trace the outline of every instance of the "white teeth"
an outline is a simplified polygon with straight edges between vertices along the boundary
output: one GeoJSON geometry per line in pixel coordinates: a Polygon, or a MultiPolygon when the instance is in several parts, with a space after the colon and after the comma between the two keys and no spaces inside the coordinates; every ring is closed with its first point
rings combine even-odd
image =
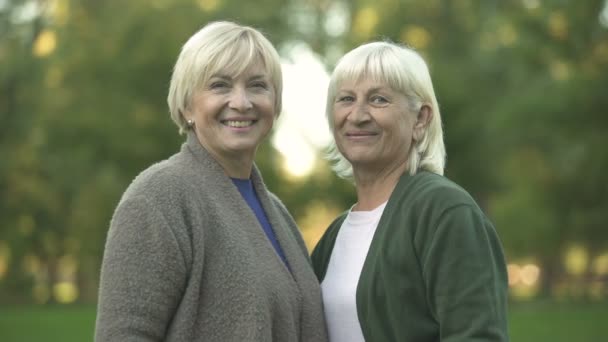
{"type": "Polygon", "coordinates": [[[247,127],[252,125],[253,123],[253,121],[225,121],[226,125],[232,127],[239,127],[237,128],[243,127],[247,127]]]}

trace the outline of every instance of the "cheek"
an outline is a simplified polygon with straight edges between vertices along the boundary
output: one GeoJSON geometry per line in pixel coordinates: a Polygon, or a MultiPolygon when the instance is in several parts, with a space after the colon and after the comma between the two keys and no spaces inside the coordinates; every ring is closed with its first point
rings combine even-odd
{"type": "Polygon", "coordinates": [[[271,116],[276,117],[278,113],[276,113],[275,103],[274,98],[270,97],[264,97],[266,98],[262,99],[258,102],[259,106],[264,112],[271,116]]]}
{"type": "Polygon", "coordinates": [[[334,126],[331,130],[332,133],[335,141],[339,141],[340,137],[340,134],[338,133],[339,129],[338,127],[334,125],[334,126]]]}
{"type": "Polygon", "coordinates": [[[345,120],[346,116],[346,111],[338,109],[334,109],[333,115],[333,119],[332,120],[335,128],[339,127],[345,120]]]}

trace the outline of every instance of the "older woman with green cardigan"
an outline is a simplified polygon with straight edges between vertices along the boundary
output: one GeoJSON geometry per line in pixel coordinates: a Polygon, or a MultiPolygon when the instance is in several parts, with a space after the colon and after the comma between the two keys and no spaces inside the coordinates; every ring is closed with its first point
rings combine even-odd
{"type": "Polygon", "coordinates": [[[335,142],[331,155],[335,162],[334,169],[341,176],[354,182],[358,201],[331,224],[313,252],[313,264],[321,284],[329,333],[331,342],[383,341],[448,342],[507,341],[507,274],[502,248],[495,229],[470,195],[462,188],[443,176],[445,153],[439,109],[426,63],[418,54],[409,48],[386,42],[375,42],[361,46],[344,55],[331,75],[327,101],[327,116],[335,142]]]}

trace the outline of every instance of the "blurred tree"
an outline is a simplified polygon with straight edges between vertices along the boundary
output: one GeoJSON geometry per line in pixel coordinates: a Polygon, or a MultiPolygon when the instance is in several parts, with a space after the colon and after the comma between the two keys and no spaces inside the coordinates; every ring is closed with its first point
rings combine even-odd
{"type": "MultiPolygon", "coordinates": [[[[211,20],[233,20],[261,28],[280,49],[295,41],[303,41],[321,54],[329,70],[346,50],[369,40],[387,38],[416,47],[429,62],[445,126],[448,157],[447,175],[472,192],[495,222],[511,260],[535,256],[542,267],[546,294],[554,281],[564,273],[560,253],[573,241],[585,245],[592,255],[608,249],[608,233],[604,228],[608,206],[608,190],[603,171],[608,162],[604,147],[608,142],[604,133],[608,120],[602,111],[608,104],[608,19],[600,20],[600,12],[608,18],[605,0],[569,2],[441,0],[269,0],[247,1],[209,0],[96,1],[88,0],[0,0],[0,245],[9,247],[6,274],[0,273],[0,301],[62,301],[60,282],[74,282],[82,300],[95,301],[102,249],[112,211],[131,179],[145,167],[174,153],[183,139],[169,118],[165,101],[172,67],[184,41],[199,28],[211,20]]],[[[316,229],[307,242],[312,246],[333,215],[351,205],[354,200],[352,185],[337,179],[324,163],[320,163],[308,179],[292,179],[281,171],[281,158],[268,142],[259,151],[257,161],[270,188],[280,196],[304,229],[316,229]]]]}
{"type": "MultiPolygon", "coordinates": [[[[279,43],[289,38],[281,1],[238,2],[234,1],[82,1],[57,0],[53,1],[9,1],[0,8],[0,27],[3,38],[0,42],[2,126],[0,140],[3,159],[0,165],[0,215],[0,241],[4,241],[10,250],[10,262],[7,273],[0,281],[0,300],[52,302],[62,297],[56,284],[75,281],[82,300],[91,301],[96,299],[97,280],[103,245],[111,214],[122,192],[134,176],[147,166],[176,152],[182,140],[168,115],[166,99],[171,70],[181,46],[189,36],[209,21],[231,19],[260,28],[267,33],[273,42],[279,43]],[[78,272],[73,272],[73,264],[65,260],[76,260],[78,272]]],[[[272,188],[279,188],[272,169],[274,150],[267,146],[260,151],[261,166],[270,176],[266,180],[272,188]]]]}
{"type": "MultiPolygon", "coordinates": [[[[332,37],[327,30],[325,41],[337,40],[341,43],[323,45],[319,49],[330,66],[342,52],[366,41],[386,38],[412,46],[422,53],[429,62],[444,121],[448,159],[446,174],[469,190],[480,202],[496,225],[503,240],[510,260],[535,257],[542,266],[544,282],[543,293],[548,295],[551,285],[563,274],[562,253],[569,244],[581,243],[590,249],[592,255],[608,248],[608,232],[603,228],[608,210],[608,188],[601,171],[608,161],[601,149],[608,144],[608,137],[603,133],[608,123],[602,110],[605,106],[608,77],[608,4],[602,0],[580,2],[490,1],[479,3],[470,0],[438,1],[359,0],[352,2],[340,2],[346,9],[350,29],[339,37],[332,37]]],[[[331,21],[332,11],[319,11],[319,22],[331,21]]],[[[330,2],[319,1],[319,9],[330,2]]]]}

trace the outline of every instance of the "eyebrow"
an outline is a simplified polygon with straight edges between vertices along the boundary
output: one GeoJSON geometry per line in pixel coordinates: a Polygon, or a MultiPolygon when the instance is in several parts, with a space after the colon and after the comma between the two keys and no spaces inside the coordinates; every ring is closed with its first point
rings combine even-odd
{"type": "MultiPolygon", "coordinates": [[[[390,87],[382,86],[378,86],[368,89],[366,92],[366,94],[374,93],[374,92],[390,90],[391,89],[390,87]]],[[[351,93],[354,91],[351,89],[339,89],[338,92],[347,92],[351,93]]]]}
{"type": "MultiPolygon", "coordinates": [[[[218,78],[226,80],[231,80],[234,78],[233,77],[226,74],[213,74],[215,75],[210,75],[212,76],[208,79],[218,78]]],[[[263,74],[257,74],[259,75],[254,75],[249,77],[248,79],[249,81],[251,80],[266,79],[267,75],[263,74]]]]}
{"type": "Polygon", "coordinates": [[[224,79],[228,80],[232,78],[231,76],[224,74],[214,74],[210,76],[209,79],[216,78],[224,79]]]}
{"type": "Polygon", "coordinates": [[[369,89],[368,92],[368,93],[372,93],[376,92],[390,89],[389,87],[381,86],[377,86],[379,87],[374,87],[369,89]]]}

